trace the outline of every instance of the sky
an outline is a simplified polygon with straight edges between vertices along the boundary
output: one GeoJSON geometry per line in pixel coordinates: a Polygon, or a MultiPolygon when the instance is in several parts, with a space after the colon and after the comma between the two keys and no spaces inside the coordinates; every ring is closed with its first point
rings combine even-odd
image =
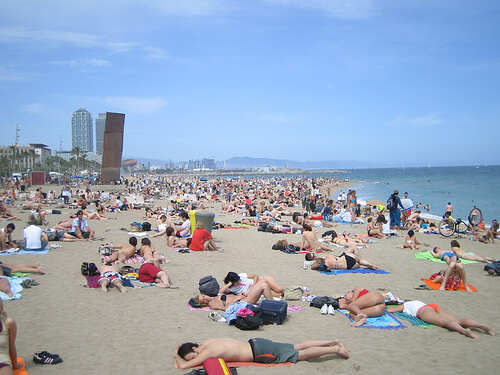
{"type": "Polygon", "coordinates": [[[174,0],[23,0],[1,0],[0,8],[0,144],[14,144],[16,123],[21,126],[20,143],[44,143],[54,148],[71,149],[71,114],[80,107],[87,108],[94,116],[105,111],[125,113],[124,156],[177,160],[211,157],[222,160],[237,156],[262,157],[306,161],[353,160],[384,164],[396,162],[406,166],[500,164],[500,40],[500,1],[422,0],[174,0]]]}

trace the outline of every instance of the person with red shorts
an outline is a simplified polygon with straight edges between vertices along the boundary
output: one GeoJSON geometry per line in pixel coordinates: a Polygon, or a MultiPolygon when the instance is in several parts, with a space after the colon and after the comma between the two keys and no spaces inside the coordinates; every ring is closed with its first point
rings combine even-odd
{"type": "Polygon", "coordinates": [[[205,229],[198,225],[193,234],[191,242],[189,245],[190,250],[195,251],[213,251],[217,250],[216,245],[210,233],[205,229]]]}
{"type": "Polygon", "coordinates": [[[170,277],[167,272],[162,270],[151,262],[146,262],[139,268],[139,281],[146,283],[156,283],[156,287],[167,288],[171,288],[173,289],[178,288],[173,285],[170,277]]]}

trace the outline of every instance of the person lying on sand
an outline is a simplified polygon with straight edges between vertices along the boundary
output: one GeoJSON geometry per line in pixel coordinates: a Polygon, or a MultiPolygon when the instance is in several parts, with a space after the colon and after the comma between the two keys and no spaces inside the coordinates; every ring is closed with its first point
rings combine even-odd
{"type": "MultiPolygon", "coordinates": [[[[180,238],[175,235],[175,229],[172,227],[167,227],[165,231],[166,238],[167,242],[167,247],[178,248],[188,248],[191,242],[191,238],[180,238]]],[[[153,234],[152,237],[156,237],[161,235],[161,231],[160,233],[153,234]]]]}
{"type": "Polygon", "coordinates": [[[485,263],[490,263],[495,261],[496,259],[495,258],[487,257],[483,257],[476,255],[469,254],[464,252],[460,246],[460,245],[457,240],[452,240],[450,244],[451,248],[451,249],[458,257],[463,259],[477,261],[485,263]]]}
{"type": "Polygon", "coordinates": [[[329,251],[333,251],[330,247],[325,244],[320,243],[316,237],[316,236],[312,230],[312,227],[308,224],[304,224],[303,227],[304,231],[302,235],[302,240],[299,251],[303,249],[308,249],[314,251],[320,250],[329,251]]]}
{"type": "Polygon", "coordinates": [[[446,311],[436,304],[426,304],[423,302],[417,300],[407,301],[401,305],[388,307],[387,312],[403,312],[409,315],[420,319],[426,322],[457,332],[470,338],[475,338],[476,336],[471,332],[470,328],[474,328],[479,329],[492,336],[496,334],[492,329],[486,326],[468,318],[464,319],[458,318],[446,311]]]}
{"type": "Polygon", "coordinates": [[[177,289],[177,287],[173,285],[170,275],[165,271],[161,269],[151,261],[147,261],[140,267],[139,272],[139,281],[147,283],[156,283],[156,286],[162,288],[177,289]]]}
{"type": "Polygon", "coordinates": [[[230,293],[238,295],[241,294],[247,296],[252,287],[256,284],[261,280],[264,280],[269,286],[274,296],[281,297],[283,296],[284,288],[276,282],[276,280],[271,276],[260,276],[253,274],[242,273],[228,272],[224,280],[224,285],[221,289],[220,293],[230,293]]]}
{"type": "Polygon", "coordinates": [[[10,273],[15,272],[30,273],[45,274],[45,272],[40,268],[42,267],[38,264],[8,264],[1,262],[0,263],[0,267],[2,270],[4,275],[9,276],[10,273]]]}
{"type": "Polygon", "coordinates": [[[12,215],[11,211],[7,208],[3,201],[4,200],[0,200],[0,218],[7,220],[18,220],[20,219],[16,216],[12,215]]]}
{"type": "Polygon", "coordinates": [[[143,238],[141,241],[140,255],[143,257],[145,262],[149,262],[154,264],[157,268],[163,262],[163,258],[158,251],[155,250],[152,246],[151,241],[147,238],[143,238]]]}
{"type": "Polygon", "coordinates": [[[382,294],[358,287],[357,287],[352,290],[347,292],[344,297],[339,299],[339,308],[348,310],[351,317],[354,321],[351,325],[355,327],[360,326],[365,323],[367,317],[373,317],[382,316],[385,312],[385,306],[384,297],[382,294]]]}
{"type": "Polygon", "coordinates": [[[311,267],[312,270],[326,271],[335,270],[333,269],[345,270],[361,268],[373,269],[375,270],[379,268],[372,264],[361,258],[357,249],[350,251],[352,249],[348,249],[339,256],[335,256],[327,255],[323,258],[312,253],[305,254],[305,259],[308,261],[316,261],[311,267]]]}
{"type": "Polygon", "coordinates": [[[11,289],[9,280],[7,278],[5,275],[2,267],[0,267],[0,292],[1,292],[5,293],[8,297],[12,298],[14,295],[11,289]]]}
{"type": "Polygon", "coordinates": [[[114,245],[107,246],[108,248],[113,249],[118,249],[118,251],[113,252],[111,255],[105,258],[105,262],[109,263],[113,263],[114,261],[118,260],[119,263],[124,263],[126,259],[135,255],[136,251],[137,241],[137,237],[131,236],[129,240],[128,244],[114,245]]]}
{"type": "Polygon", "coordinates": [[[245,362],[272,363],[294,362],[307,360],[327,355],[337,355],[344,359],[348,359],[350,355],[343,345],[338,340],[324,341],[307,341],[297,344],[282,343],[260,338],[252,338],[247,342],[243,342],[228,338],[215,338],[204,341],[200,344],[188,342],[181,345],[177,348],[174,357],[174,367],[181,369],[190,368],[201,365],[209,358],[221,358],[225,361],[230,362],[234,362],[238,361],[245,362]]]}
{"type": "Polygon", "coordinates": [[[430,252],[434,257],[441,260],[441,261],[445,261],[449,266],[451,263],[455,263],[459,262],[459,258],[457,254],[451,250],[444,250],[436,246],[430,252]]]}
{"type": "Polygon", "coordinates": [[[104,292],[108,292],[110,286],[115,286],[119,291],[123,293],[127,291],[123,285],[122,278],[118,271],[118,267],[115,265],[111,265],[110,263],[106,263],[101,266],[99,270],[100,274],[98,281],[99,285],[104,292]]]}

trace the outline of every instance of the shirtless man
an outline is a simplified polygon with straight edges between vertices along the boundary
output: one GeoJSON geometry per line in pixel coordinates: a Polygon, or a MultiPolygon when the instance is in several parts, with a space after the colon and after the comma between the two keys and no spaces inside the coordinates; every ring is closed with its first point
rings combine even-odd
{"type": "Polygon", "coordinates": [[[0,230],[0,250],[6,250],[13,247],[17,247],[18,245],[17,244],[11,237],[15,229],[15,225],[12,223],[8,223],[4,230],[0,230]]]}
{"type": "Polygon", "coordinates": [[[0,200],[0,218],[2,218],[8,220],[19,220],[19,218],[13,215],[12,214],[10,210],[6,207],[3,201],[4,200],[0,200]]]}
{"type": "Polygon", "coordinates": [[[159,267],[163,260],[163,258],[152,246],[151,241],[147,238],[143,238],[141,241],[140,255],[143,257],[145,262],[149,262],[154,264],[157,267],[159,267]]]}
{"type": "Polygon", "coordinates": [[[294,345],[285,343],[281,343],[259,338],[252,338],[247,342],[243,342],[227,338],[215,338],[204,341],[200,345],[196,343],[185,343],[178,347],[174,355],[174,365],[176,368],[183,369],[194,367],[200,365],[209,358],[221,358],[225,361],[230,362],[240,361],[245,362],[276,363],[301,361],[328,355],[336,354],[345,359],[348,359],[350,355],[343,345],[338,340],[324,341],[307,341],[294,345]]]}
{"type": "Polygon", "coordinates": [[[371,264],[365,260],[360,258],[359,253],[356,248],[356,252],[352,252],[348,251],[343,253],[339,256],[333,256],[327,255],[323,258],[311,253],[305,254],[305,259],[308,261],[315,261],[311,267],[312,270],[328,271],[335,269],[345,269],[343,270],[362,268],[374,269],[375,270],[379,268],[376,266],[371,264]]]}
{"type": "Polygon", "coordinates": [[[110,256],[105,258],[105,260],[108,264],[118,260],[119,263],[123,264],[128,257],[132,257],[136,252],[137,238],[133,236],[128,239],[129,240],[128,244],[109,246],[108,247],[112,249],[118,249],[118,251],[113,252],[110,256]]]}
{"type": "Polygon", "coordinates": [[[312,230],[311,226],[308,224],[304,224],[303,227],[304,231],[302,235],[302,240],[299,251],[303,249],[309,249],[314,251],[318,250],[331,251],[333,250],[325,244],[321,244],[317,239],[316,236],[312,230]]]}
{"type": "Polygon", "coordinates": [[[98,282],[103,292],[108,292],[110,286],[114,286],[118,288],[119,291],[123,293],[127,291],[123,285],[121,276],[118,272],[118,267],[109,263],[105,263],[99,268],[100,276],[98,282]]]}

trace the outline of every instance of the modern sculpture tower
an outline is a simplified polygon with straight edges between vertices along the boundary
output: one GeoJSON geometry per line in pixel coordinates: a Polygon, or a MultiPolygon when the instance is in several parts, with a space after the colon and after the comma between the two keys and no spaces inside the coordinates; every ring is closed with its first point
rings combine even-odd
{"type": "Polygon", "coordinates": [[[125,114],[106,112],[106,118],[104,136],[101,176],[101,183],[107,184],[113,181],[118,181],[120,178],[120,173],[123,145],[124,122],[125,114]]]}

